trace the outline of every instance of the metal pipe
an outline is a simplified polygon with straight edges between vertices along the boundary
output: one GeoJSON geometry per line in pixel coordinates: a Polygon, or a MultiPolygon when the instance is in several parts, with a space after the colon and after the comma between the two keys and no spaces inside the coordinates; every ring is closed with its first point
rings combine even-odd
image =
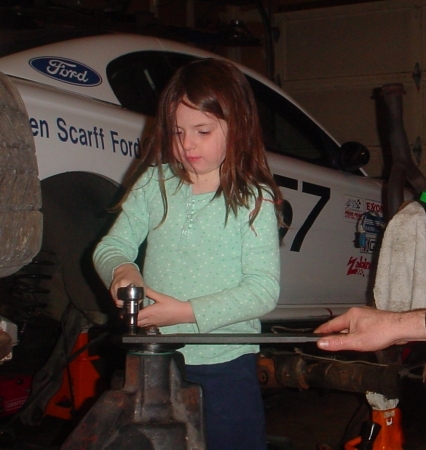
{"type": "Polygon", "coordinates": [[[389,141],[393,160],[388,185],[388,192],[387,196],[389,221],[394,216],[404,200],[404,193],[405,183],[407,180],[418,193],[426,190],[426,178],[421,172],[419,168],[413,162],[407,136],[403,122],[403,107],[402,96],[406,93],[402,84],[395,83],[382,86],[382,95],[387,107],[387,120],[389,141]]]}
{"type": "Polygon", "coordinates": [[[268,385],[263,383],[264,387],[274,387],[278,386],[307,389],[311,388],[322,388],[340,390],[350,392],[366,393],[367,391],[380,393],[388,398],[399,398],[399,382],[400,378],[397,367],[391,366],[386,366],[361,362],[347,362],[315,359],[311,361],[301,355],[289,353],[274,352],[263,354],[264,358],[272,360],[261,363],[262,375],[259,379],[267,381],[268,385]]]}

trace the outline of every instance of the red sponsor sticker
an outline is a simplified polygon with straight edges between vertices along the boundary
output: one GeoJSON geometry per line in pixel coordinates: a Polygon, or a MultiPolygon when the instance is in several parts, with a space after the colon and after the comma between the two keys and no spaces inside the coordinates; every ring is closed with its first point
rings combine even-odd
{"type": "Polygon", "coordinates": [[[367,258],[366,258],[362,256],[358,257],[350,257],[348,262],[347,265],[348,266],[347,275],[356,275],[365,276],[365,271],[369,271],[371,266],[371,262],[367,260],[367,258]]]}
{"type": "Polygon", "coordinates": [[[383,212],[383,207],[381,203],[371,200],[367,200],[365,201],[366,207],[366,211],[368,212],[372,212],[380,214],[384,213],[383,212]]]}

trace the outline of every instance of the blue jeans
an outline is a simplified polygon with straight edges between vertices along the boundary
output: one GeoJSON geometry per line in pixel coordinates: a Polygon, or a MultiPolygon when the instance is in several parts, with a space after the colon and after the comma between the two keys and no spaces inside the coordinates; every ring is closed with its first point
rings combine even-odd
{"type": "Polygon", "coordinates": [[[204,398],[204,413],[205,417],[207,450],[266,450],[265,419],[260,387],[257,376],[256,359],[256,354],[246,354],[230,362],[210,365],[186,365],[186,379],[201,385],[204,398]]]}

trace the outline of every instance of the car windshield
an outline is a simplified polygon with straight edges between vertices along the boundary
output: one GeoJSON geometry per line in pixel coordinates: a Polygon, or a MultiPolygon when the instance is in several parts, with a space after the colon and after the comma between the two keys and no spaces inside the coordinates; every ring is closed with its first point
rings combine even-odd
{"type": "Polygon", "coordinates": [[[169,52],[146,51],[127,54],[115,60],[108,64],[106,72],[110,84],[119,101],[125,108],[148,115],[153,116],[156,114],[158,100],[161,93],[167,83],[175,71],[181,66],[195,59],[194,56],[169,52]]]}

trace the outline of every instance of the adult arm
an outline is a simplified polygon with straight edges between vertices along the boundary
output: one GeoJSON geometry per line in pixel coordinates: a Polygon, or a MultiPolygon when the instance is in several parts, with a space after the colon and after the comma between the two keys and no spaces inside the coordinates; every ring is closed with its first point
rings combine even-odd
{"type": "Polygon", "coordinates": [[[332,333],[341,333],[319,338],[317,342],[319,348],[331,351],[347,350],[364,351],[373,351],[380,350],[395,344],[400,344],[410,341],[426,341],[425,315],[426,310],[418,310],[403,312],[395,312],[379,310],[367,307],[361,308],[352,308],[345,313],[319,326],[314,332],[327,334],[332,333]]]}

